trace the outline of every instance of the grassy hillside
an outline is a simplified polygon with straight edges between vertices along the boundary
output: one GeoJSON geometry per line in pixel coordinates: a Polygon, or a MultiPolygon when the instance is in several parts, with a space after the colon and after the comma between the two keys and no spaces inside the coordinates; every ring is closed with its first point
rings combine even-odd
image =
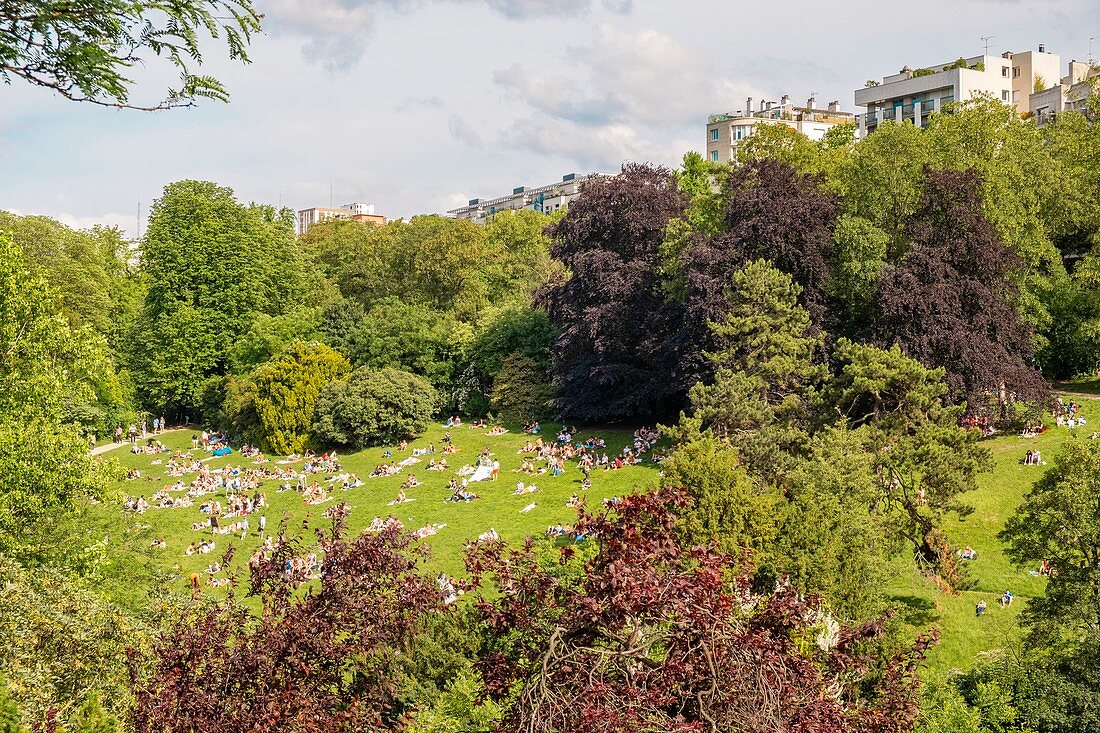
{"type": "MultiPolygon", "coordinates": [[[[572,522],[576,513],[565,505],[572,494],[581,491],[582,474],[571,464],[561,477],[523,475],[516,472],[523,457],[518,451],[530,436],[515,433],[488,437],[483,430],[464,426],[451,431],[460,452],[449,456],[450,470],[438,473],[424,470],[427,459],[394,477],[366,478],[377,464],[387,462],[380,447],[339,458],[344,469],[358,474],[366,485],[346,492],[335,490],[329,503],[308,507],[296,491],[277,492],[279,481],[268,481],[263,488],[271,506],[266,510],[269,535],[285,520],[293,531],[318,527],[329,522],[320,515],[333,503],[345,500],[351,508],[350,527],[355,532],[369,525],[373,517],[397,516],[410,530],[431,522],[447,526],[425,541],[433,552],[427,566],[453,574],[462,573],[462,549],[467,542],[493,527],[506,541],[518,542],[527,536],[543,534],[549,524],[572,522]],[[485,446],[502,465],[500,480],[470,485],[483,498],[469,503],[445,503],[448,480],[461,465],[473,462],[485,446]],[[410,470],[422,483],[407,493],[414,501],[393,507],[388,506],[410,470]],[[537,494],[513,497],[512,492],[519,480],[540,487],[537,494]],[[520,510],[534,500],[535,510],[522,514],[520,510]]],[[[1038,437],[998,436],[984,442],[996,459],[993,472],[981,476],[979,489],[963,497],[975,510],[966,517],[951,516],[944,529],[958,546],[970,545],[979,553],[976,560],[966,563],[971,587],[955,595],[947,595],[917,571],[910,557],[897,558],[890,594],[903,618],[916,629],[939,626],[943,642],[929,657],[927,673],[933,676],[971,667],[983,654],[1009,644],[1018,633],[1016,619],[1029,598],[1042,592],[1043,579],[1010,564],[996,535],[1044,468],[1019,463],[1027,449],[1041,449],[1045,461],[1051,462],[1066,439],[1085,439],[1100,422],[1074,431],[1055,427],[1038,437]],[[997,599],[1008,588],[1018,597],[1012,608],[1002,609],[997,599]],[[973,608],[984,597],[988,612],[978,619],[973,608]]],[[[238,549],[237,560],[242,563],[261,542],[253,516],[250,536],[216,536],[216,551],[208,555],[184,556],[186,546],[210,534],[191,530],[192,523],[206,521],[198,507],[201,499],[192,508],[152,509],[134,520],[136,530],[167,540],[167,549],[151,552],[152,561],[171,574],[173,586],[182,589],[190,572],[200,572],[231,545],[238,549]]],[[[593,486],[584,498],[594,507],[605,499],[654,486],[658,478],[657,466],[649,464],[593,473],[593,486]]],[[[109,453],[124,466],[140,468],[143,478],[118,484],[122,494],[150,497],[168,481],[153,458],[118,449],[109,453]]],[[[613,455],[631,441],[631,431],[592,430],[581,435],[598,434],[607,441],[607,452],[613,455]]],[[[406,458],[413,449],[435,444],[438,459],[445,429],[437,425],[394,459],[406,458]]],[[[235,454],[207,461],[212,468],[228,466],[251,467],[251,460],[235,454]]],[[[170,432],[162,440],[170,448],[190,448],[190,432],[170,432]]],[[[1085,400],[1083,415],[1100,415],[1100,401],[1085,400]]],[[[552,439],[557,426],[548,426],[543,436],[552,439]]],[[[102,510],[119,511],[116,504],[102,510]]]]}

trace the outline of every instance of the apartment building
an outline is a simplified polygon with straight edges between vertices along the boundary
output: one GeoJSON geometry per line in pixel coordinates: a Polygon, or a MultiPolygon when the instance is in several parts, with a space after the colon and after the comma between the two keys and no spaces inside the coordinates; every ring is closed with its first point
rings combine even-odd
{"type": "Polygon", "coordinates": [[[308,231],[309,227],[315,224],[336,219],[348,219],[378,226],[386,225],[386,217],[376,214],[374,204],[352,203],[337,208],[321,207],[314,207],[297,211],[297,233],[301,235],[308,231]]]}
{"type": "Polygon", "coordinates": [[[1047,52],[1044,45],[1040,44],[1037,51],[1007,52],[1000,56],[982,55],[915,69],[905,66],[896,74],[884,77],[881,82],[870,82],[864,88],[855,91],[855,105],[867,108],[865,113],[858,118],[861,135],[873,131],[886,120],[907,121],[922,127],[927,125],[931,114],[939,111],[948,103],[968,100],[980,95],[987,95],[1014,106],[1021,115],[1031,111],[1031,97],[1037,85],[1047,84],[1060,77],[1060,56],[1047,52]]]}
{"type": "Polygon", "coordinates": [[[453,218],[472,221],[477,224],[484,224],[495,214],[504,211],[529,210],[541,212],[548,214],[564,208],[582,192],[585,183],[605,177],[605,174],[591,174],[579,176],[574,173],[563,175],[561,181],[537,187],[520,186],[513,189],[511,194],[490,199],[470,198],[468,205],[446,212],[453,218]]]}
{"type": "Polygon", "coordinates": [[[1070,110],[1085,111],[1087,99],[1091,94],[1100,91],[1100,65],[1090,62],[1081,62],[1072,59],[1068,65],[1068,74],[1055,83],[1045,88],[1036,85],[1036,90],[1030,97],[1030,110],[1038,124],[1042,125],[1054,119],[1059,113],[1070,110]]]}
{"type": "Polygon", "coordinates": [[[714,162],[727,163],[736,158],[736,151],[741,142],[751,136],[755,127],[761,124],[782,124],[802,133],[812,140],[820,140],[828,130],[836,125],[852,122],[856,117],[853,113],[841,111],[838,101],[830,102],[825,109],[817,109],[815,97],[808,98],[806,106],[794,106],[787,94],[777,102],[760,99],[758,109],[754,109],[754,99],[749,97],[743,110],[708,116],[707,126],[706,158],[714,162]]]}

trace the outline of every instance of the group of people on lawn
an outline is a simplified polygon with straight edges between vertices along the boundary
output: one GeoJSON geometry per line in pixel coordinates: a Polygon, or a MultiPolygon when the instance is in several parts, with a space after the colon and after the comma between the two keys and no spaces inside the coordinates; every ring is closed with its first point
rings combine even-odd
{"type": "MultiPolygon", "coordinates": [[[[239,454],[252,460],[252,467],[235,466],[212,469],[206,464],[212,457],[232,453],[226,435],[204,431],[191,436],[192,451],[174,450],[165,463],[165,476],[178,479],[155,492],[152,505],[143,497],[127,497],[126,509],[140,513],[152,508],[183,508],[193,506],[196,499],[221,491],[226,495],[225,511],[220,500],[204,501],[200,508],[208,519],[192,524],[192,529],[218,535],[241,533],[242,541],[252,527],[247,518],[266,507],[266,496],[258,490],[265,481],[280,480],[280,491],[294,490],[302,494],[304,504],[315,505],[331,500],[325,485],[309,479],[318,474],[329,474],[328,482],[346,490],[364,485],[356,475],[342,470],[336,453],[291,455],[279,461],[272,471],[271,462],[259,449],[245,443],[239,454]],[[196,456],[200,451],[213,455],[204,459],[196,456]],[[302,460],[299,470],[293,466],[302,460]]],[[[606,451],[606,442],[599,435],[576,441],[577,428],[562,429],[555,441],[545,442],[539,436],[542,427],[535,421],[523,427],[536,440],[527,442],[519,452],[525,456],[518,472],[554,476],[565,474],[567,462],[575,462],[584,475],[582,490],[592,487],[591,472],[598,467],[611,470],[640,462],[660,436],[656,430],[645,428],[635,432],[632,443],[612,458],[606,451]]],[[[482,497],[469,489],[471,476],[481,471],[476,480],[498,480],[502,466],[487,447],[483,448],[473,466],[464,466],[448,479],[446,502],[471,502],[482,497]]],[[[408,458],[379,465],[371,476],[391,476],[420,461],[420,456],[430,456],[427,471],[446,471],[449,467],[446,456],[436,460],[434,443],[425,448],[416,448],[408,458]]],[[[406,492],[421,485],[417,476],[409,472],[393,504],[413,501],[406,492]]],[[[189,544],[184,555],[212,553],[215,541],[205,539],[189,544]]],[[[493,437],[508,433],[505,428],[477,420],[468,426],[478,429],[489,428],[485,435],[493,437]]],[[[428,523],[413,532],[420,539],[432,536],[447,525],[428,523]]],[[[459,452],[449,431],[443,438],[444,455],[459,452]]],[[[376,517],[370,528],[379,529],[401,523],[394,517],[385,520],[376,517]]],[[[515,495],[538,493],[538,487],[518,482],[515,495]]],[[[450,417],[444,427],[453,428],[464,426],[460,417],[450,417]]],[[[267,516],[261,515],[256,530],[264,537],[267,516]]],[[[149,442],[157,454],[168,451],[157,440],[149,442]]],[[[575,508],[581,501],[575,492],[566,505],[575,508]]],[[[159,537],[152,546],[165,550],[167,542],[159,537]]],[[[398,452],[410,451],[408,443],[403,441],[397,447],[398,452]]],[[[563,526],[554,536],[568,534],[571,529],[563,526]]],[[[254,558],[262,559],[266,550],[261,546],[254,558]]],[[[270,549],[271,537],[267,536],[263,544],[270,549]]],[[[521,511],[529,511],[535,507],[534,501],[521,511]]],[[[309,577],[309,572],[296,572],[296,576],[309,577]]],[[[393,449],[385,452],[392,460],[393,449]]],[[[131,478],[141,477],[136,469],[131,478]]]]}

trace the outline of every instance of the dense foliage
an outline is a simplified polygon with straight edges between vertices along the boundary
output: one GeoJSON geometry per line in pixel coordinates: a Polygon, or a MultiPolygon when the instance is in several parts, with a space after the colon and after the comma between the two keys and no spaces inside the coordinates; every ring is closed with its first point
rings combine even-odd
{"type": "Polygon", "coordinates": [[[729,167],[688,155],[679,171],[637,164],[590,183],[564,213],[505,212],[484,227],[428,215],[379,227],[337,219],[294,237],[292,212],[237,201],[231,189],[187,180],[167,185],[141,242],[128,243],[116,229],[77,232],[46,218],[0,214],[0,579],[0,730],[273,730],[554,731],[597,730],[1059,731],[1097,730],[1100,561],[1096,500],[1100,447],[1073,442],[1029,494],[1002,538],[1020,568],[1049,570],[1046,594],[1027,605],[1019,646],[926,688],[918,717],[916,667],[928,638],[912,639],[924,621],[891,619],[898,566],[949,595],[971,583],[945,528],[953,519],[982,520],[965,502],[992,461],[983,433],[1016,430],[1050,409],[1048,380],[1095,373],[1100,363],[1100,129],[1094,116],[1065,113],[1041,129],[991,100],[976,100],[935,115],[926,129],[888,123],[860,142],[843,126],[815,143],[782,126],[759,126],[729,167]],[[556,417],[584,424],[665,422],[656,448],[638,433],[645,460],[661,459],[660,478],[598,514],[583,510],[567,541],[477,542],[469,549],[469,577],[454,581],[423,576],[412,537],[393,528],[353,539],[337,524],[314,541],[282,536],[271,554],[254,557],[247,596],[216,603],[178,599],[153,569],[147,524],[117,513],[107,487],[113,464],[88,456],[88,439],[160,416],[195,422],[276,453],[395,444],[444,416],[490,414],[512,424],[556,417]],[[316,578],[295,570],[316,552],[316,578]]]}
{"type": "Polygon", "coordinates": [[[323,444],[360,448],[374,445],[391,444],[418,436],[427,428],[437,407],[439,396],[428,380],[415,374],[388,367],[376,370],[360,366],[345,380],[333,382],[320,393],[315,413],[314,434],[323,444]]]}

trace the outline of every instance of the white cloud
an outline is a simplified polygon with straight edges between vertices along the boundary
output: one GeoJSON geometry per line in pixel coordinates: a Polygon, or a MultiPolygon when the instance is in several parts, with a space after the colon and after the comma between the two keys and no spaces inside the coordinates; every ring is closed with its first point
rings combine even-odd
{"type": "Polygon", "coordinates": [[[684,131],[698,126],[708,113],[734,105],[746,96],[761,93],[753,86],[726,78],[712,58],[701,48],[687,45],[651,28],[629,33],[607,23],[596,27],[591,43],[569,49],[568,61],[548,74],[517,63],[495,72],[492,78],[509,99],[520,102],[532,117],[507,128],[502,136],[507,144],[522,149],[525,145],[542,152],[572,158],[581,164],[606,170],[616,168],[625,160],[643,160],[672,164],[694,144],[684,138],[684,131]]]}
{"type": "MultiPolygon", "coordinates": [[[[267,15],[269,29],[275,33],[303,37],[302,54],[307,61],[320,64],[329,71],[345,72],[355,66],[363,55],[382,13],[402,14],[433,4],[458,4],[481,5],[508,19],[521,20],[575,16],[588,12],[594,5],[593,0],[270,0],[267,15]]],[[[601,0],[599,7],[618,15],[631,13],[634,0],[601,0]]]]}
{"type": "MultiPolygon", "coordinates": [[[[100,215],[80,216],[65,212],[52,217],[71,228],[79,230],[90,229],[97,226],[106,228],[117,227],[130,237],[136,237],[138,233],[138,219],[136,214],[106,213],[100,215]]],[[[143,211],[143,220],[146,215],[143,211]]]]}
{"type": "Polygon", "coordinates": [[[459,115],[452,115],[449,120],[449,132],[454,139],[462,144],[474,147],[481,147],[483,143],[479,133],[459,115]]]}

